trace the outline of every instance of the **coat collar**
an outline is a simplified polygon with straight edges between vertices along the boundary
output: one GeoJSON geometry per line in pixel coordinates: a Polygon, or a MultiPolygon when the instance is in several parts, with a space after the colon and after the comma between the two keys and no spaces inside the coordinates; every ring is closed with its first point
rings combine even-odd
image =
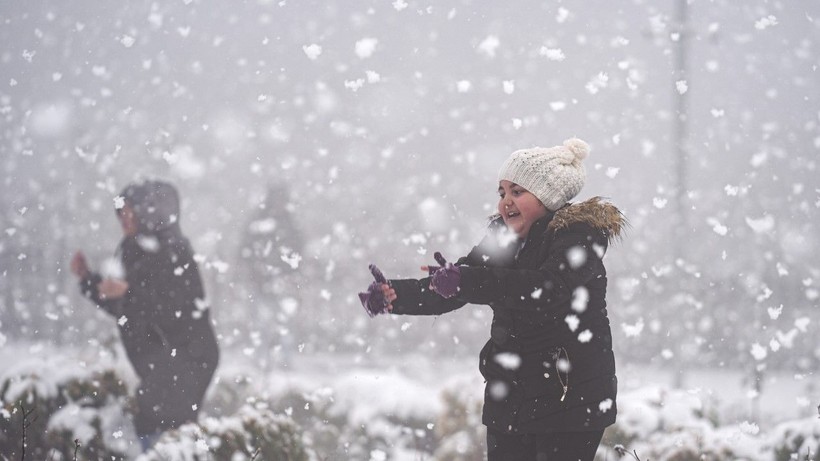
{"type": "Polygon", "coordinates": [[[559,231],[575,224],[583,223],[603,233],[609,244],[622,237],[622,233],[628,225],[628,221],[619,209],[601,197],[593,197],[583,202],[566,205],[557,211],[547,227],[549,231],[559,231]]]}

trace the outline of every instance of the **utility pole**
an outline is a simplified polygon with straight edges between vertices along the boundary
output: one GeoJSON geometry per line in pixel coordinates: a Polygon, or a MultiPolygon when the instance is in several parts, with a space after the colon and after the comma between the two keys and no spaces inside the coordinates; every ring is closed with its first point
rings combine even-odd
{"type": "Polygon", "coordinates": [[[678,215],[674,253],[673,257],[676,262],[687,254],[687,237],[689,225],[689,212],[686,199],[688,182],[687,166],[688,160],[688,87],[689,83],[688,58],[689,24],[688,0],[676,0],[675,13],[677,36],[675,51],[675,67],[674,72],[675,86],[674,91],[675,107],[674,130],[675,168],[675,191],[676,211],[678,215]]]}
{"type": "MultiPolygon", "coordinates": [[[[675,159],[675,204],[677,217],[673,231],[673,264],[678,265],[684,260],[688,253],[689,222],[687,196],[688,131],[688,103],[687,98],[689,82],[688,61],[689,22],[688,0],[675,0],[675,29],[672,38],[675,43],[673,78],[674,78],[674,119],[673,136],[675,159]]],[[[686,349],[681,348],[682,360],[673,379],[674,388],[684,388],[686,372],[690,365],[689,361],[693,357],[687,357],[683,354],[686,349]]],[[[682,274],[680,288],[682,293],[689,293],[688,274],[682,274]]],[[[679,271],[684,268],[679,266],[679,271]]]]}

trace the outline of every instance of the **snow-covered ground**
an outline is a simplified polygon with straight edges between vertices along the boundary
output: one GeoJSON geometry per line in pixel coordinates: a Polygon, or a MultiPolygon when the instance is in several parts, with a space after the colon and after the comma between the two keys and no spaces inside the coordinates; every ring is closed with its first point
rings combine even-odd
{"type": "MultiPolygon", "coordinates": [[[[479,399],[483,391],[483,382],[477,368],[477,357],[448,357],[432,359],[419,355],[408,354],[395,357],[380,356],[375,351],[368,354],[350,355],[343,354],[299,355],[292,357],[287,364],[265,372],[239,354],[223,356],[217,379],[239,376],[248,377],[256,383],[254,387],[265,389],[270,395],[282,394],[290,388],[322,390],[333,389],[338,399],[348,401],[367,413],[367,406],[400,408],[407,403],[412,407],[429,396],[429,410],[435,410],[435,396],[455,381],[469,384],[463,390],[479,399]]],[[[754,420],[762,426],[816,414],[820,398],[820,378],[816,372],[805,374],[780,371],[763,373],[759,394],[749,380],[749,373],[734,369],[690,369],[684,371],[634,363],[619,363],[618,376],[621,393],[657,386],[673,388],[679,385],[681,389],[715,406],[724,421],[754,420]]],[[[123,374],[132,377],[129,366],[97,348],[69,349],[40,344],[20,344],[10,343],[0,348],[0,369],[7,370],[16,364],[46,360],[50,357],[72,355],[78,359],[66,369],[113,364],[123,374]]]]}
{"type": "Polygon", "coordinates": [[[654,385],[673,387],[682,380],[681,388],[708,401],[713,401],[720,413],[722,421],[735,421],[754,420],[763,427],[787,420],[795,419],[817,414],[817,406],[820,402],[820,378],[816,371],[809,374],[792,373],[781,371],[764,373],[759,393],[755,391],[748,372],[734,369],[695,369],[684,371],[648,366],[644,364],[621,364],[618,374],[621,392],[654,385]]]}
{"type": "MultiPolygon", "coordinates": [[[[465,445],[481,440],[479,409],[484,384],[475,366],[475,359],[451,357],[431,358],[419,355],[385,356],[373,351],[359,355],[329,354],[320,355],[296,354],[284,365],[264,371],[240,353],[226,352],[202,415],[209,422],[203,427],[220,428],[219,418],[232,418],[246,402],[264,402],[276,414],[291,416],[303,424],[311,418],[329,420],[367,434],[360,447],[344,447],[353,459],[418,459],[419,453],[432,454],[436,447],[416,448],[399,440],[430,440],[451,411],[444,395],[452,393],[473,413],[460,422],[475,426],[460,449],[458,437],[445,438],[437,435],[439,443],[449,442],[459,454],[465,445]]],[[[771,460],[780,439],[793,439],[795,430],[815,431],[815,440],[820,440],[816,406],[819,399],[816,374],[803,375],[780,372],[763,375],[759,394],[753,393],[744,374],[736,370],[694,369],[684,372],[636,364],[620,364],[620,415],[617,429],[601,446],[607,457],[618,442],[636,447],[642,459],[670,459],[685,447],[710,453],[729,450],[724,459],[771,460]],[[757,450],[762,455],[746,455],[757,450]]],[[[56,348],[50,345],[10,343],[0,348],[0,367],[3,381],[13,374],[47,372],[36,384],[41,395],[51,393],[59,380],[94,369],[112,368],[134,384],[126,363],[96,345],[82,348],[56,348]]],[[[61,411],[58,427],[71,427],[71,413],[81,419],[82,412],[61,411]]],[[[193,431],[187,444],[207,450],[207,443],[194,443],[201,432],[193,431]]],[[[16,389],[27,386],[25,379],[16,389]]],[[[306,427],[305,435],[315,429],[306,427]]]]}

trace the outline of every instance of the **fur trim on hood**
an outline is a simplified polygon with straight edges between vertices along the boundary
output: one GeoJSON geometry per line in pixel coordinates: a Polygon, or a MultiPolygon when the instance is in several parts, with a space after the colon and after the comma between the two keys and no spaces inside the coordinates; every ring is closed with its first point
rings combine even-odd
{"type": "Polygon", "coordinates": [[[619,209],[601,197],[594,197],[582,202],[563,207],[556,212],[548,227],[549,230],[557,231],[568,227],[573,224],[580,223],[585,223],[603,232],[606,236],[609,243],[622,238],[622,233],[628,225],[628,221],[619,209]]]}

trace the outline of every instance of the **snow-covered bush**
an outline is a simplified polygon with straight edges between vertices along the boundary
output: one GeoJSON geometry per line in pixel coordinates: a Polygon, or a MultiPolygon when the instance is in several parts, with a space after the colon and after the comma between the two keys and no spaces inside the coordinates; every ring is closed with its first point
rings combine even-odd
{"type": "Polygon", "coordinates": [[[443,403],[443,407],[437,419],[435,430],[438,441],[438,447],[434,453],[434,459],[438,461],[480,461],[485,460],[486,430],[481,421],[482,403],[481,397],[464,391],[470,384],[456,381],[444,389],[440,396],[443,403]]]}
{"type": "MultiPolygon", "coordinates": [[[[642,460],[665,461],[737,460],[762,460],[763,440],[757,436],[759,429],[755,424],[745,423],[738,425],[720,426],[716,411],[717,405],[708,397],[704,398],[699,392],[670,389],[658,386],[637,389],[623,394],[618,399],[619,414],[616,423],[607,429],[598,459],[618,459],[611,447],[618,445],[627,447],[629,453],[636,452],[642,460]]],[[[634,459],[633,455],[627,454],[624,459],[634,459]]]]}
{"type": "Polygon", "coordinates": [[[205,407],[211,408],[214,416],[226,416],[236,413],[246,403],[247,399],[257,393],[257,391],[252,378],[243,373],[227,373],[218,369],[218,374],[206,396],[205,407]]]}
{"type": "Polygon", "coordinates": [[[130,402],[127,388],[116,371],[111,369],[91,370],[75,367],[67,367],[58,359],[24,361],[5,370],[0,377],[0,444],[4,449],[2,454],[12,459],[22,456],[23,426],[27,425],[25,430],[26,456],[30,459],[45,459],[56,460],[73,459],[76,450],[78,459],[123,459],[128,457],[131,448],[126,440],[133,440],[133,428],[126,415],[130,402]]]}
{"type": "Polygon", "coordinates": [[[434,413],[424,411],[427,407],[412,399],[407,399],[407,395],[419,395],[402,389],[412,383],[395,375],[387,374],[378,379],[366,372],[338,377],[333,388],[324,386],[315,387],[304,383],[283,390],[271,399],[271,407],[291,415],[304,430],[304,437],[320,459],[393,459],[392,454],[399,452],[432,450],[426,427],[434,417],[434,413]]]}
{"type": "Polygon", "coordinates": [[[326,457],[333,459],[337,455],[354,450],[358,447],[372,448],[385,445],[384,440],[373,440],[374,437],[366,437],[366,428],[358,428],[349,424],[344,415],[331,413],[330,406],[333,402],[332,395],[321,389],[314,391],[303,391],[293,388],[271,400],[271,406],[277,410],[292,416],[304,431],[304,436],[315,452],[322,458],[326,457]]]}
{"type": "MultiPolygon", "coordinates": [[[[485,458],[486,432],[486,428],[479,421],[479,425],[465,425],[458,428],[453,432],[439,438],[433,459],[440,461],[480,461],[485,458]]],[[[450,415],[442,414],[440,420],[445,419],[450,415]]],[[[480,406],[477,414],[480,416],[480,406]]]]}
{"type": "MultiPolygon", "coordinates": [[[[300,376],[290,376],[286,381],[278,374],[271,375],[269,382],[257,375],[247,375],[248,368],[234,363],[221,369],[216,384],[209,394],[207,407],[213,407],[215,416],[231,415],[244,405],[265,405],[274,413],[287,415],[299,426],[305,444],[321,459],[370,459],[371,455],[377,458],[392,452],[394,447],[402,445],[415,432],[407,427],[418,425],[407,422],[415,419],[408,416],[409,411],[399,409],[396,404],[402,400],[399,392],[392,403],[385,403],[390,397],[374,398],[381,392],[378,387],[386,383],[387,378],[379,380],[372,375],[352,374],[335,377],[333,387],[300,376]]],[[[403,379],[394,379],[396,389],[411,382],[403,379]]],[[[414,407],[413,402],[404,399],[406,408],[414,407]]],[[[435,413],[431,413],[430,419],[425,422],[433,420],[435,413]]]]}
{"type": "Polygon", "coordinates": [[[820,459],[820,418],[809,418],[782,423],[776,426],[770,433],[769,441],[771,450],[773,450],[775,461],[814,461],[820,459]]]}
{"type": "Polygon", "coordinates": [[[649,459],[659,461],[700,461],[704,460],[727,461],[762,461],[770,459],[766,453],[763,440],[746,433],[742,427],[731,427],[715,428],[702,427],[655,433],[644,441],[637,442],[631,447],[641,455],[641,459],[649,459]]]}
{"type": "Polygon", "coordinates": [[[646,440],[651,434],[676,432],[681,430],[702,431],[714,428],[718,422],[713,403],[697,394],[682,390],[675,390],[657,386],[642,388],[618,396],[619,413],[615,424],[607,429],[604,440],[612,445],[618,444],[629,447],[637,440],[646,440]]]}
{"type": "Polygon", "coordinates": [[[665,461],[817,461],[820,442],[820,419],[810,418],[781,423],[765,433],[756,423],[745,421],[739,424],[721,425],[713,409],[713,402],[704,403],[697,393],[654,387],[634,390],[621,396],[618,401],[619,415],[616,424],[607,429],[597,460],[625,459],[634,461],[636,453],[640,460],[665,461]],[[626,448],[626,454],[619,458],[613,448],[616,444],[626,448]]]}
{"type": "Polygon", "coordinates": [[[189,423],[164,434],[153,448],[139,458],[142,461],[215,461],[228,460],[237,461],[254,459],[263,460],[276,460],[305,461],[309,459],[308,450],[303,441],[301,428],[290,417],[275,414],[263,404],[244,405],[236,415],[218,418],[210,417],[203,418],[201,423],[189,423]]]}

